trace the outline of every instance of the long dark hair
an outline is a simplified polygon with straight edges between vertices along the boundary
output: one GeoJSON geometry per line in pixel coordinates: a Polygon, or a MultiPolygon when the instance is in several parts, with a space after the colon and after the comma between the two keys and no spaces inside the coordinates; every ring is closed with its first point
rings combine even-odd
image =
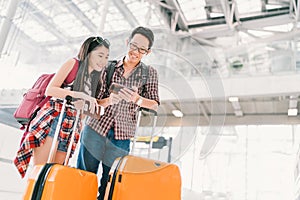
{"type": "MultiPolygon", "coordinates": [[[[101,46],[104,46],[109,49],[109,43],[103,42],[103,40],[100,41],[96,39],[101,37],[88,37],[83,43],[78,54],[79,64],[79,68],[76,77],[74,81],[73,88],[74,91],[80,91],[82,92],[84,88],[84,79],[89,76],[88,71],[88,56],[90,52],[101,46]]],[[[92,96],[95,97],[96,90],[99,83],[100,74],[101,73],[95,70],[91,73],[91,82],[92,96]]]]}

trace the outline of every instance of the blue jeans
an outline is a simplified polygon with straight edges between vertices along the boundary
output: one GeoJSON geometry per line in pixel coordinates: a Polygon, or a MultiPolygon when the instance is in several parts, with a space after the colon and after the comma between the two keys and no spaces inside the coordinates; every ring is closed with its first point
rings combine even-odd
{"type": "Polygon", "coordinates": [[[130,140],[116,140],[114,137],[114,130],[112,129],[109,130],[107,137],[102,136],[90,127],[86,125],[83,129],[81,133],[81,143],[78,156],[77,163],[77,168],[95,173],[97,174],[100,161],[102,161],[102,176],[100,182],[101,184],[98,190],[99,192],[98,200],[103,200],[105,195],[105,191],[108,180],[109,171],[115,159],[123,156],[128,155],[130,148],[130,140]]]}
{"type": "MultiPolygon", "coordinates": [[[[50,128],[50,130],[48,134],[48,136],[54,138],[55,132],[58,124],[59,116],[61,115],[58,115],[58,116],[54,118],[50,128]]],[[[68,147],[67,142],[68,141],[62,141],[58,140],[58,147],[57,149],[58,151],[67,152],[68,147]]],[[[66,117],[66,113],[64,113],[63,117],[62,122],[62,124],[65,117],[66,117]]]]}

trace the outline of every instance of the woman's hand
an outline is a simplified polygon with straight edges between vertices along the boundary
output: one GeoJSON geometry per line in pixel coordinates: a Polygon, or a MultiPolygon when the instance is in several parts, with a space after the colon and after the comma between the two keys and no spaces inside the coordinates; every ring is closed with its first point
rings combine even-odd
{"type": "MultiPolygon", "coordinates": [[[[101,108],[100,107],[100,106],[97,101],[96,98],[94,98],[82,92],[75,92],[75,95],[73,95],[77,98],[79,98],[85,101],[85,105],[86,103],[90,106],[89,107],[88,109],[91,114],[98,113],[99,113],[101,108]]],[[[83,106],[82,109],[84,106],[83,104],[83,106]]]]}
{"type": "Polygon", "coordinates": [[[91,97],[87,95],[89,97],[85,100],[89,102],[88,104],[89,106],[89,112],[92,114],[101,112],[100,111],[100,106],[97,101],[96,98],[91,97]]]}
{"type": "Polygon", "coordinates": [[[82,110],[84,106],[84,100],[78,100],[73,103],[75,108],[77,109],[75,110],[82,110]]]}

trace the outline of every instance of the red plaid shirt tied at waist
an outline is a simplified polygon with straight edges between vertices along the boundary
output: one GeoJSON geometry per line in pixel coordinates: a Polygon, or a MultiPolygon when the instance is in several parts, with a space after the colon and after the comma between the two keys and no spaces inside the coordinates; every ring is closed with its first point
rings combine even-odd
{"type": "MultiPolygon", "coordinates": [[[[33,148],[39,147],[39,146],[43,145],[48,134],[52,123],[54,118],[58,116],[61,111],[62,107],[62,103],[58,101],[51,100],[45,104],[38,113],[31,123],[29,131],[20,147],[15,158],[14,163],[22,177],[24,177],[29,165],[33,152],[33,148]]],[[[67,141],[68,145],[70,142],[70,138],[69,136],[76,117],[76,109],[69,107],[67,107],[65,113],[66,111],[66,116],[63,120],[58,140],[63,141],[67,141]]],[[[75,133],[74,142],[72,146],[72,153],[74,152],[79,138],[79,133],[81,129],[81,122],[79,122],[75,133]]]]}

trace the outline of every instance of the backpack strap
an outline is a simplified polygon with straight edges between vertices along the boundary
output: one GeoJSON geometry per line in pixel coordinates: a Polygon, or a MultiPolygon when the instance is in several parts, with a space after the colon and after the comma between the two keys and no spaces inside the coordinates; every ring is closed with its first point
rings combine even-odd
{"type": "Polygon", "coordinates": [[[113,73],[114,75],[115,68],[118,62],[117,60],[108,61],[110,62],[110,63],[106,69],[106,91],[108,95],[109,88],[111,84],[113,73]]]}
{"type": "Polygon", "coordinates": [[[144,87],[146,83],[149,76],[149,66],[148,66],[142,62],[141,61],[142,68],[141,72],[142,76],[142,86],[144,87]]]}
{"type": "Polygon", "coordinates": [[[72,83],[75,79],[77,75],[78,70],[80,65],[80,61],[78,59],[74,58],[75,60],[75,62],[72,69],[69,73],[64,82],[64,84],[68,84],[72,83]]]}

